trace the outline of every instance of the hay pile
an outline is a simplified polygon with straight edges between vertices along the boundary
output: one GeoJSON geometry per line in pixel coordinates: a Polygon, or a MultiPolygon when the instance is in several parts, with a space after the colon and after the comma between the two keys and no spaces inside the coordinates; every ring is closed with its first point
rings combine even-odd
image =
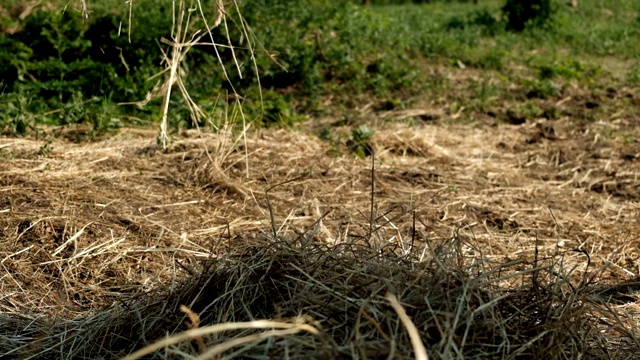
{"type": "Polygon", "coordinates": [[[0,263],[2,267],[0,329],[0,353],[9,358],[58,359],[109,359],[127,356],[157,341],[166,341],[146,358],[215,358],[220,351],[224,358],[419,358],[421,343],[431,359],[540,359],[632,359],[638,352],[638,241],[640,209],[636,201],[639,165],[625,155],[635,148],[600,139],[597,148],[583,130],[572,135],[557,121],[554,139],[539,136],[540,126],[477,128],[448,126],[380,129],[372,141],[377,157],[372,207],[370,159],[327,155],[331,146],[301,132],[268,130],[248,137],[246,144],[230,144],[224,136],[188,132],[166,152],[154,146],[155,133],[131,132],[92,145],[2,138],[0,169],[0,263]],[[187,331],[201,333],[174,343],[165,338],[187,331]],[[422,341],[411,340],[412,323],[422,341]],[[211,332],[216,323],[228,330],[211,332]]]}
{"type": "Polygon", "coordinates": [[[616,289],[595,287],[585,278],[582,283],[572,284],[560,258],[543,260],[537,265],[515,261],[498,265],[481,258],[464,256],[462,249],[468,239],[458,237],[440,244],[433,244],[401,257],[390,246],[377,251],[367,246],[346,243],[335,247],[307,244],[299,241],[273,242],[266,239],[262,246],[248,248],[242,253],[225,259],[204,261],[202,270],[176,286],[149,294],[137,300],[124,302],[106,311],[82,318],[50,320],[25,316],[2,316],[3,330],[2,338],[3,354],[21,358],[53,358],[82,359],[119,358],[170,334],[186,330],[190,316],[177,310],[184,304],[199,316],[199,324],[218,324],[268,319],[291,324],[295,332],[261,335],[265,329],[238,329],[199,336],[160,348],[154,358],[185,358],[209,351],[208,358],[228,343],[238,341],[229,347],[225,357],[316,359],[355,358],[382,359],[414,359],[415,355],[409,335],[385,296],[389,293],[396,294],[409,317],[417,328],[432,359],[538,359],[543,358],[636,359],[640,344],[627,327],[630,321],[611,309],[610,297],[616,289]],[[300,324],[310,325],[306,330],[300,324]]]}

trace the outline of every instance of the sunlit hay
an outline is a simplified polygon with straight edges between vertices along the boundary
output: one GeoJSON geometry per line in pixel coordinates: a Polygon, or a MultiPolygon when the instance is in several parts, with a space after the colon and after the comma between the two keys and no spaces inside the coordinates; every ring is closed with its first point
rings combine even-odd
{"type": "MultiPolygon", "coordinates": [[[[180,305],[180,310],[187,315],[189,319],[186,324],[188,329],[190,330],[194,329],[198,329],[200,325],[200,316],[184,305],[180,305]]],[[[193,338],[197,345],[199,354],[203,354],[208,350],[202,336],[200,335],[195,335],[191,338],[193,338]]]]}
{"type": "Polygon", "coordinates": [[[417,263],[413,254],[400,257],[389,251],[379,252],[365,246],[346,243],[334,248],[312,245],[301,248],[292,242],[264,242],[225,259],[205,261],[201,271],[176,286],[152,293],[135,301],[127,301],[96,315],[75,319],[58,319],[52,324],[39,317],[2,317],[3,329],[14,329],[0,337],[2,352],[21,357],[58,358],[62,359],[127,357],[133,359],[152,354],[182,358],[200,355],[232,354],[236,357],[253,357],[266,353],[275,358],[310,358],[319,359],[347,357],[426,359],[420,344],[424,344],[431,360],[461,357],[466,359],[575,358],[599,359],[608,356],[618,359],[632,359],[640,349],[636,335],[623,315],[613,310],[600,298],[594,285],[587,283],[569,284],[553,259],[532,263],[492,263],[478,257],[468,258],[459,254],[459,245],[470,240],[460,239],[429,245],[429,257],[417,263]],[[200,327],[185,328],[185,316],[180,304],[189,304],[188,318],[199,313],[200,327]],[[191,346],[191,339],[201,339],[205,345],[191,346]],[[250,329],[283,329],[262,332],[250,329]],[[253,319],[275,319],[268,322],[253,319]]]}
{"type": "MultiPolygon", "coordinates": [[[[188,329],[178,306],[185,305],[201,317],[200,327],[267,319],[295,323],[300,316],[321,332],[277,333],[244,329],[202,336],[207,351],[223,351],[224,355],[262,354],[276,348],[274,357],[358,357],[413,358],[413,344],[384,294],[395,295],[420,334],[430,359],[457,357],[462,352],[466,358],[544,358],[581,356],[596,359],[606,352],[613,358],[633,358],[636,346],[638,270],[636,263],[639,206],[621,193],[604,194],[553,177],[559,169],[545,148],[522,152],[510,148],[526,142],[527,134],[503,128],[425,127],[380,129],[372,140],[377,152],[374,217],[370,216],[371,159],[326,155],[329,145],[314,136],[290,130],[265,130],[246,138],[251,153],[247,159],[242,143],[229,146],[227,135],[186,132],[165,151],[155,143],[153,131],[125,130],[108,140],[80,145],[58,140],[48,143],[25,139],[1,139],[0,266],[2,279],[0,352],[44,358],[119,358],[188,329]],[[248,196],[223,188],[211,174],[217,167],[248,196]],[[525,166],[534,150],[539,158],[534,172],[525,166]],[[423,149],[423,154],[398,151],[400,145],[423,149]],[[431,152],[434,144],[452,156],[431,152]]],[[[566,159],[567,169],[620,169],[633,174],[636,164],[614,158],[606,161],[583,156],[566,159]]],[[[191,338],[162,349],[176,356],[199,355],[191,338]]]]}

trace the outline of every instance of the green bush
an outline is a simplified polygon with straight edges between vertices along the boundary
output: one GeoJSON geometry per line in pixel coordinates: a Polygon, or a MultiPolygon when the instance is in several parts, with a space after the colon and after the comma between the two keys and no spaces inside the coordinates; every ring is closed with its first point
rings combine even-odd
{"type": "MultiPolygon", "coordinates": [[[[100,128],[110,124],[110,119],[119,111],[108,103],[141,100],[152,86],[146,80],[161,70],[157,43],[151,38],[133,37],[130,43],[125,34],[118,36],[118,22],[113,14],[96,14],[87,22],[78,13],[71,11],[52,11],[38,10],[25,19],[21,30],[14,35],[0,34],[0,76],[3,80],[3,93],[13,95],[0,97],[0,105],[9,106],[17,103],[15,99],[28,98],[28,102],[21,101],[21,112],[32,114],[30,118],[40,123],[68,124],[73,123],[88,123],[100,128]],[[110,110],[106,114],[104,106],[110,110]]],[[[16,121],[14,117],[3,115],[0,119],[6,125],[16,121]]],[[[158,29],[157,24],[147,24],[148,29],[158,29]]]]}
{"type": "Polygon", "coordinates": [[[449,19],[445,26],[448,29],[462,29],[467,31],[472,30],[473,27],[479,27],[483,35],[493,36],[500,32],[505,25],[498,19],[486,8],[477,9],[472,11],[464,17],[455,16],[449,19]]]}
{"type": "MultiPolygon", "coordinates": [[[[382,93],[404,87],[411,74],[410,61],[403,52],[403,44],[398,42],[397,25],[386,15],[368,8],[346,2],[327,3],[255,0],[247,3],[242,10],[247,22],[264,25],[255,27],[257,37],[267,44],[267,49],[273,52],[280,66],[263,54],[257,53],[257,66],[261,84],[265,89],[275,90],[289,88],[306,97],[314,97],[335,89],[332,85],[338,85],[342,90],[358,93],[382,93]],[[388,51],[393,46],[395,51],[388,51]]],[[[257,81],[250,68],[243,79],[233,78],[230,82],[241,84],[245,87],[255,85],[257,81]]],[[[249,54],[244,53],[241,62],[250,64],[249,54]]]]}
{"type": "Polygon", "coordinates": [[[552,6],[551,0],[507,0],[505,5],[502,7],[502,11],[507,20],[507,29],[514,31],[522,31],[529,26],[545,26],[549,24],[555,10],[552,6]]]}

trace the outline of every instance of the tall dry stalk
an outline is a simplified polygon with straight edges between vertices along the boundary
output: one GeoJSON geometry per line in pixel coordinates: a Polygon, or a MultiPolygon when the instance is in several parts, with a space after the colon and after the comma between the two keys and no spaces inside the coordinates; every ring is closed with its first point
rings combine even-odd
{"type": "MultiPolygon", "coordinates": [[[[171,46],[170,56],[165,55],[166,72],[170,73],[167,79],[160,89],[163,94],[163,104],[159,140],[163,148],[168,147],[169,137],[168,123],[169,103],[173,86],[177,84],[181,93],[189,109],[193,123],[197,125],[202,119],[208,119],[208,117],[192,99],[181,78],[187,74],[182,70],[181,64],[189,50],[195,45],[206,45],[213,46],[221,71],[226,79],[230,78],[228,74],[218,48],[222,47],[228,49],[231,53],[238,72],[242,78],[241,69],[236,54],[236,48],[231,38],[227,22],[228,15],[222,0],[216,0],[214,10],[214,19],[212,23],[207,22],[207,17],[200,0],[195,0],[195,8],[187,8],[184,0],[179,0],[178,9],[174,9],[172,32],[172,41],[162,41],[171,46]],[[211,30],[219,26],[224,26],[227,44],[223,45],[216,42],[211,30]],[[197,11],[205,25],[205,29],[192,30],[191,13],[195,13],[197,11]],[[211,43],[201,42],[206,36],[211,43]],[[191,30],[192,36],[188,35],[191,30]]],[[[236,103],[237,114],[242,122],[241,138],[245,145],[245,155],[249,155],[246,143],[246,132],[249,126],[242,109],[241,97],[231,83],[232,97],[236,103]]],[[[240,19],[236,25],[240,28],[243,39],[253,39],[252,33],[241,15],[237,2],[234,0],[233,3],[240,19]]],[[[236,121],[223,123],[224,130],[234,127],[236,121]]],[[[250,45],[246,48],[250,53],[251,58],[255,59],[251,41],[247,40],[250,45]]],[[[248,164],[246,165],[247,177],[249,169],[248,164]]],[[[230,142],[235,145],[238,139],[230,142]]],[[[235,120],[235,115],[230,118],[235,120]]]]}

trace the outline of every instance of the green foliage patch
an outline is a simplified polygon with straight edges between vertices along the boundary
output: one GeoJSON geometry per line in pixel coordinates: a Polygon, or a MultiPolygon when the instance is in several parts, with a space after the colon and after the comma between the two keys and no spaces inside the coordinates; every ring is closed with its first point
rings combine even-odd
{"type": "MultiPolygon", "coordinates": [[[[554,2],[482,1],[477,5],[463,1],[379,1],[364,7],[358,1],[309,1],[253,0],[243,2],[240,10],[253,32],[246,38],[237,22],[228,21],[228,29],[236,51],[218,46],[224,72],[212,46],[200,45],[192,48],[183,62],[183,81],[192,98],[212,120],[236,98],[230,95],[234,90],[243,96],[246,117],[265,126],[290,126],[306,119],[308,115],[336,112],[372,100],[382,102],[391,98],[401,102],[416,96],[447,99],[453,108],[484,109],[497,98],[509,99],[520,94],[529,94],[529,98],[549,99],[561,95],[565,81],[596,82],[607,75],[606,69],[596,65],[599,57],[615,57],[622,60],[638,58],[639,47],[635,46],[640,30],[637,14],[640,4],[622,0],[600,3],[593,0],[583,1],[579,12],[554,2]],[[449,77],[429,70],[439,66],[461,73],[472,70],[500,81],[475,80],[466,82],[467,89],[453,93],[449,77]],[[515,84],[519,90],[508,89],[515,84]],[[255,58],[249,51],[255,48],[255,58]]],[[[162,99],[155,99],[142,106],[118,105],[142,100],[165,80],[158,75],[164,68],[162,51],[167,52],[171,49],[162,39],[171,39],[172,3],[142,0],[133,3],[131,23],[128,22],[128,9],[111,0],[90,3],[92,11],[88,20],[73,11],[37,11],[25,19],[16,34],[0,33],[0,104],[5,110],[0,116],[0,127],[6,133],[27,134],[42,124],[86,124],[98,133],[122,126],[139,125],[139,119],[158,120],[162,99]]],[[[170,121],[174,127],[204,126],[190,119],[188,105],[176,91],[171,99],[170,121]]],[[[225,26],[212,29],[213,41],[227,45],[225,26]]],[[[637,71],[627,70],[624,79],[637,84],[637,71]]],[[[192,29],[204,27],[203,21],[193,14],[192,29]]],[[[231,6],[227,10],[232,19],[240,19],[231,6]]],[[[202,1],[205,10],[213,6],[211,1],[202,1]]]]}

